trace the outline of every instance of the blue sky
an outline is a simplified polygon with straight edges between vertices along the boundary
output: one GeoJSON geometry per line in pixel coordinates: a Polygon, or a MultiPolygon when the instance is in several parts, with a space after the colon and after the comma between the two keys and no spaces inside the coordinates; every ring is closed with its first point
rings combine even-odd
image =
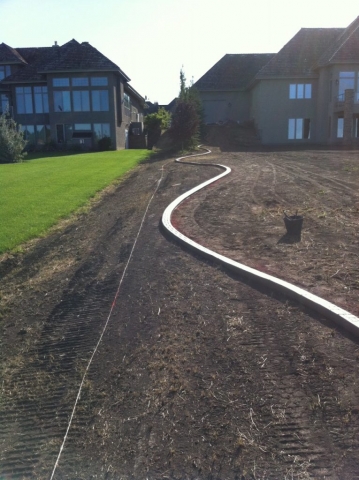
{"type": "Polygon", "coordinates": [[[56,40],[60,45],[74,38],[80,42],[87,41],[118,65],[131,79],[131,84],[140,94],[160,103],[168,103],[177,95],[179,88],[179,71],[183,65],[187,79],[197,80],[226,53],[266,53],[277,52],[302,27],[345,27],[359,15],[359,4],[357,0],[344,0],[338,3],[321,0],[303,0],[294,2],[289,0],[179,0],[33,0],[29,3],[22,0],[0,0],[0,16],[1,20],[0,41],[14,47],[51,46],[56,40]]]}

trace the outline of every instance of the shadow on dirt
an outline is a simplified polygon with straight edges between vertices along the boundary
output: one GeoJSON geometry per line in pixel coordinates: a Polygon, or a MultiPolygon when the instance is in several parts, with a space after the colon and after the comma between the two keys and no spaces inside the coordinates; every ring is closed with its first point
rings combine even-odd
{"type": "Polygon", "coordinates": [[[290,234],[286,233],[278,240],[277,244],[292,244],[299,243],[301,240],[301,234],[290,234]]]}

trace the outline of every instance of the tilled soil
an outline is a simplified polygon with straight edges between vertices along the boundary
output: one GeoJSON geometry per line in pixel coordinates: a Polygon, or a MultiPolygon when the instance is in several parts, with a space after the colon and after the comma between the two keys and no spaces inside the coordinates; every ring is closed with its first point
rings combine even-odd
{"type": "MultiPolygon", "coordinates": [[[[54,479],[304,479],[359,479],[358,433],[359,429],[359,349],[357,340],[316,314],[291,301],[248,283],[189,253],[164,236],[159,226],[161,214],[170,202],[186,190],[215,175],[217,168],[180,165],[164,160],[140,166],[115,189],[110,190],[93,209],[34,245],[23,255],[5,258],[0,262],[2,383],[0,410],[0,477],[6,479],[50,479],[85,369],[106,322],[144,212],[164,165],[164,179],[151,205],[106,330],[84,382],[82,392],[54,479]]],[[[176,221],[187,235],[230,257],[293,282],[358,314],[358,243],[357,152],[281,152],[213,153],[207,160],[232,166],[232,174],[181,206],[176,213],[176,221]],[[305,217],[301,240],[286,237],[281,212],[295,213],[296,208],[305,217]]]]}

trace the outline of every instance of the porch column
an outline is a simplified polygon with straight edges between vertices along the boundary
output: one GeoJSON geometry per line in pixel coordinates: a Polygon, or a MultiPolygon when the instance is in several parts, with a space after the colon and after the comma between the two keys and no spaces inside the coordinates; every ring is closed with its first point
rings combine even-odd
{"type": "Polygon", "coordinates": [[[344,106],[344,119],[343,140],[345,145],[350,145],[352,142],[353,118],[354,96],[354,89],[345,89],[344,106]]]}

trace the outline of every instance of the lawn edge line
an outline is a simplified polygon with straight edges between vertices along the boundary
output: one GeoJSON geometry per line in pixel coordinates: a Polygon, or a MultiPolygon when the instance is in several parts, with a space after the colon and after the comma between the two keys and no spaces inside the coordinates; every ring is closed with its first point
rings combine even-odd
{"type": "Polygon", "coordinates": [[[359,318],[338,306],[324,299],[290,283],[240,263],[207,248],[192,240],[175,228],[171,221],[171,217],[174,211],[182,202],[195,193],[225,176],[231,173],[231,169],[225,165],[210,163],[186,162],[182,162],[183,159],[193,157],[201,156],[210,154],[212,150],[206,149],[206,153],[188,155],[177,158],[175,161],[179,163],[208,166],[224,169],[224,172],[191,189],[180,196],[168,205],[163,214],[161,220],[163,226],[170,235],[183,245],[211,260],[225,267],[234,272],[252,280],[256,281],[293,299],[335,322],[346,330],[359,337],[359,318]]]}

